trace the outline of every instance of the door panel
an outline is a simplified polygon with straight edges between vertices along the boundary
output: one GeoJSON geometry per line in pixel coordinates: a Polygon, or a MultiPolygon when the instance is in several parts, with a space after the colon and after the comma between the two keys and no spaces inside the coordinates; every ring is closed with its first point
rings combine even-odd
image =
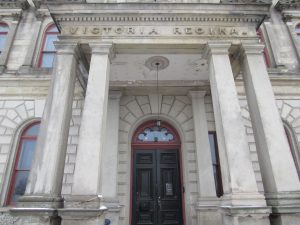
{"type": "Polygon", "coordinates": [[[158,220],[160,221],[159,225],[181,225],[182,218],[181,213],[181,199],[180,176],[178,162],[178,155],[176,150],[161,150],[156,152],[158,159],[157,171],[159,180],[159,187],[158,198],[160,198],[161,206],[158,215],[158,220]]]}
{"type": "Polygon", "coordinates": [[[179,163],[177,150],[134,150],[134,161],[133,200],[132,225],[182,225],[181,196],[180,176],[179,169],[179,163]]]}
{"type": "Polygon", "coordinates": [[[146,150],[148,151],[138,152],[136,151],[134,155],[134,160],[135,164],[134,169],[134,177],[133,200],[133,215],[132,219],[134,224],[139,225],[155,225],[157,216],[156,203],[156,197],[155,199],[156,194],[155,187],[156,173],[155,166],[156,168],[156,163],[154,151],[150,151],[146,150]]]}

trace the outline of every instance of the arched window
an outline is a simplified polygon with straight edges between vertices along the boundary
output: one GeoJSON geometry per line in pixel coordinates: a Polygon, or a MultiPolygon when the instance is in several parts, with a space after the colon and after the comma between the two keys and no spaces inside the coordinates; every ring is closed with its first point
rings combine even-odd
{"type": "Polygon", "coordinates": [[[300,42],[300,24],[297,24],[295,28],[295,32],[297,36],[297,40],[299,40],[300,42]]]}
{"type": "Polygon", "coordinates": [[[58,30],[54,24],[47,28],[43,39],[41,52],[40,54],[38,66],[42,68],[52,68],[56,52],[55,46],[54,45],[54,41],[58,40],[57,37],[58,33],[59,34],[58,30]]]}
{"type": "Polygon", "coordinates": [[[12,179],[11,179],[9,191],[7,201],[6,200],[7,205],[16,203],[19,197],[23,195],[25,192],[27,181],[29,174],[35,150],[36,143],[37,137],[39,132],[40,122],[34,122],[26,127],[22,133],[20,137],[17,151],[14,165],[13,170],[12,179]]]}
{"type": "Polygon", "coordinates": [[[5,44],[6,42],[7,36],[9,29],[8,25],[4,23],[0,23],[0,54],[2,53],[5,48],[5,44]]]}
{"type": "Polygon", "coordinates": [[[285,123],[284,124],[284,128],[288,141],[291,153],[297,170],[299,179],[300,179],[300,155],[298,151],[295,139],[292,131],[290,127],[285,123]]]}

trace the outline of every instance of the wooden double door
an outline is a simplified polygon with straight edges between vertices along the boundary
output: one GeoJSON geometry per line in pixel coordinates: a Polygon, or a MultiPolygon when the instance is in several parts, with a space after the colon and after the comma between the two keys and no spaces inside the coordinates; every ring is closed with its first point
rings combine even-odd
{"type": "Polygon", "coordinates": [[[181,197],[182,191],[180,180],[179,160],[178,149],[163,150],[155,149],[153,150],[134,150],[133,161],[134,159],[132,206],[132,225],[183,225],[182,210],[182,201],[181,197]]]}

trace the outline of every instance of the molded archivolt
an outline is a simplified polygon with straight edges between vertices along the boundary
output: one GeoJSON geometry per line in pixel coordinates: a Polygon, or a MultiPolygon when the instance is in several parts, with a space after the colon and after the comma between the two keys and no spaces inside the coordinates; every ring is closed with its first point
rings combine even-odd
{"type": "MultiPolygon", "coordinates": [[[[131,164],[131,138],[136,128],[142,123],[157,118],[158,97],[145,95],[146,96],[123,96],[120,102],[120,116],[119,139],[118,168],[118,195],[120,202],[125,207],[121,210],[120,219],[120,224],[124,225],[129,223],[129,216],[131,213],[129,208],[130,204],[130,186],[131,164]]],[[[183,181],[186,190],[185,197],[186,221],[187,224],[197,224],[197,220],[196,213],[193,206],[197,198],[197,174],[195,149],[194,138],[194,131],[191,100],[186,96],[159,96],[161,104],[160,105],[160,119],[168,122],[176,128],[179,133],[181,140],[181,152],[183,172],[183,181]]]]}
{"type": "Polygon", "coordinates": [[[290,134],[294,137],[296,143],[292,143],[294,144],[296,149],[299,153],[300,154],[300,127],[300,100],[277,100],[277,104],[280,112],[280,114],[283,120],[288,126],[290,131],[294,133],[290,134]]]}

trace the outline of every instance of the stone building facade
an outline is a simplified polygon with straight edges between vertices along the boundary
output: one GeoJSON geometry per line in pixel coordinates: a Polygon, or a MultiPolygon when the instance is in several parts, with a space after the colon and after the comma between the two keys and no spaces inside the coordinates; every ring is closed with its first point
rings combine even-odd
{"type": "Polygon", "coordinates": [[[293,0],[165,0],[125,1],[113,0],[0,0],[0,224],[37,225],[94,225],[98,224],[125,225],[149,224],[158,225],[300,225],[300,2],[293,0]]]}

